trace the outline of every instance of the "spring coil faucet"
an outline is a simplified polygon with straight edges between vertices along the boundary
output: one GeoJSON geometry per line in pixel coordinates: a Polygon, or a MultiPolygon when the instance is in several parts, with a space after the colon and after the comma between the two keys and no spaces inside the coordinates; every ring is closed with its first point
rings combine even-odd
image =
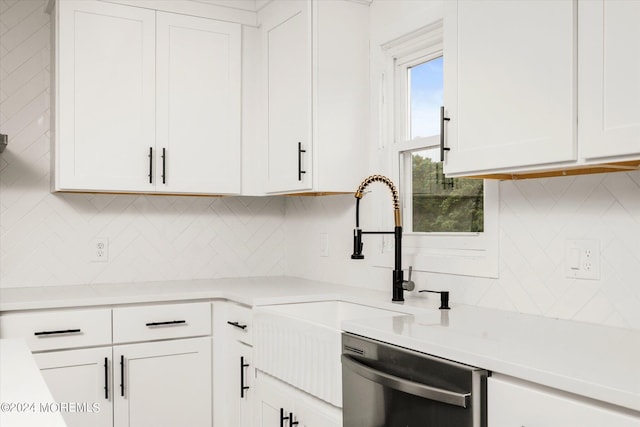
{"type": "Polygon", "coordinates": [[[364,259],[362,252],[363,247],[362,238],[362,234],[394,234],[395,252],[395,258],[393,274],[392,291],[392,302],[403,302],[404,298],[403,294],[404,290],[412,291],[415,286],[411,279],[411,268],[409,271],[409,280],[405,281],[403,276],[402,265],[402,228],[399,197],[399,194],[395,185],[390,179],[382,175],[371,175],[362,181],[355,193],[356,201],[356,227],[354,230],[354,249],[351,259],[364,259]],[[380,182],[386,185],[392,193],[395,225],[393,232],[373,232],[363,231],[359,225],[359,203],[363,196],[366,187],[374,182],[380,182]]]}

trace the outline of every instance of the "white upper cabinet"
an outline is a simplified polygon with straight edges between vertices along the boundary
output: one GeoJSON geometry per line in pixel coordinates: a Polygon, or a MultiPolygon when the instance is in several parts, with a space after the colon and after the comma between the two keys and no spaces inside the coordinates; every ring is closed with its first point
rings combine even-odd
{"type": "Polygon", "coordinates": [[[637,168],[640,161],[640,2],[623,0],[491,1],[456,0],[444,2],[445,115],[450,120],[445,122],[444,145],[450,149],[445,156],[445,173],[450,176],[481,176],[501,178],[601,172],[637,168]]]}
{"type": "Polygon", "coordinates": [[[368,5],[348,1],[274,0],[258,12],[258,20],[261,27],[264,93],[263,109],[266,123],[264,133],[266,176],[255,178],[264,180],[264,192],[269,193],[326,192],[354,192],[366,171],[362,158],[366,150],[369,82],[368,5]]]}
{"type": "Polygon", "coordinates": [[[69,1],[56,2],[55,85],[55,123],[54,127],[56,190],[132,191],[148,189],[149,147],[155,146],[155,12],[148,10],[95,1],[69,1]]]}
{"type": "Polygon", "coordinates": [[[157,96],[156,145],[158,152],[156,159],[156,170],[162,171],[155,188],[172,193],[240,193],[241,153],[240,137],[241,49],[240,25],[189,16],[157,12],[157,96]]]}
{"type": "Polygon", "coordinates": [[[312,81],[311,6],[309,1],[279,1],[267,7],[261,15],[266,55],[268,126],[267,132],[268,148],[268,167],[267,192],[306,190],[312,189],[312,165],[310,161],[312,154],[312,125],[311,121],[312,81]]]}
{"type": "Polygon", "coordinates": [[[631,155],[637,159],[640,154],[640,1],[612,0],[592,0],[579,2],[579,43],[578,47],[579,69],[579,118],[580,154],[588,159],[605,158],[631,155]]]}
{"type": "Polygon", "coordinates": [[[445,171],[448,176],[466,175],[517,167],[572,161],[576,159],[576,61],[575,54],[576,38],[575,19],[577,8],[576,2],[571,0],[544,1],[524,0],[515,2],[458,0],[444,2],[444,73],[445,117],[451,119],[445,124],[446,145],[451,149],[445,156],[445,171]]]}
{"type": "Polygon", "coordinates": [[[122,5],[90,0],[61,0],[56,3],[54,15],[55,35],[54,106],[55,190],[66,191],[151,192],[213,194],[234,194],[240,192],[240,122],[241,66],[240,25],[122,5]]]}

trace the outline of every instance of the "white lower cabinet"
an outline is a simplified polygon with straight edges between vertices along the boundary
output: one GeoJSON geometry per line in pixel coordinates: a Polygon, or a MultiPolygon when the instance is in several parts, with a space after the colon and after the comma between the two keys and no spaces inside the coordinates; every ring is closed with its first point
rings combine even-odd
{"type": "Polygon", "coordinates": [[[213,379],[214,383],[213,400],[213,426],[234,427],[248,427],[253,425],[253,405],[255,393],[254,388],[255,369],[253,365],[253,350],[251,344],[251,308],[226,301],[214,301],[213,306],[213,346],[215,356],[213,362],[213,379]]]}
{"type": "Polygon", "coordinates": [[[207,337],[198,338],[114,346],[114,418],[116,426],[144,427],[173,426],[211,426],[211,340],[207,337]]]}
{"type": "Polygon", "coordinates": [[[113,398],[114,394],[112,376],[112,347],[104,347],[72,350],[35,354],[34,358],[50,390],[55,403],[71,403],[79,405],[74,411],[64,411],[62,415],[68,427],[111,427],[113,423],[113,398]]]}
{"type": "Polygon", "coordinates": [[[258,370],[255,384],[256,392],[254,411],[255,409],[255,427],[294,427],[338,427],[342,425],[342,418],[340,409],[318,399],[262,372],[258,370]]]}
{"type": "Polygon", "coordinates": [[[487,392],[488,404],[488,425],[492,427],[597,427],[609,426],[622,427],[640,427],[640,414],[636,414],[601,403],[557,390],[497,374],[493,374],[488,380],[487,392]]]}

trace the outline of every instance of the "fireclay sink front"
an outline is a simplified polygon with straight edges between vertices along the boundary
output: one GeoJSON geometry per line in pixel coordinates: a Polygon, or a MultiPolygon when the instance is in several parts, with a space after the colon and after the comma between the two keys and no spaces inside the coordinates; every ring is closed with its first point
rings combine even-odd
{"type": "Polygon", "coordinates": [[[255,367],[260,370],[290,384],[338,407],[342,407],[341,372],[341,323],[346,320],[351,320],[403,315],[404,312],[379,308],[355,303],[334,300],[262,306],[254,308],[253,329],[255,367]]]}

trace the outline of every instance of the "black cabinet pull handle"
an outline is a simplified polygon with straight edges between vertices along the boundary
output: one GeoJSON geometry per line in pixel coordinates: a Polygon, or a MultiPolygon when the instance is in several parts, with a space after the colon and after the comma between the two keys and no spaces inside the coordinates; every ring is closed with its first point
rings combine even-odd
{"type": "Polygon", "coordinates": [[[172,325],[185,324],[186,324],[186,320],[174,320],[172,321],[152,322],[146,324],[147,327],[164,326],[172,325]]]}
{"type": "Polygon", "coordinates": [[[69,334],[80,333],[82,329],[70,329],[66,330],[60,330],[44,331],[34,332],[34,336],[38,336],[56,335],[69,334]]]}
{"type": "Polygon", "coordinates": [[[240,324],[239,322],[235,322],[227,321],[228,324],[238,328],[243,329],[243,330],[247,328],[247,325],[245,324],[240,324]]]}
{"type": "Polygon", "coordinates": [[[149,183],[152,184],[153,182],[153,176],[152,178],[153,170],[153,147],[149,147],[149,156],[148,154],[149,162],[149,175],[148,173],[149,183]]]}
{"type": "Polygon", "coordinates": [[[166,184],[166,150],[163,146],[162,151],[162,177],[162,183],[165,184],[166,184]]]}
{"type": "Polygon", "coordinates": [[[245,357],[241,356],[240,361],[240,397],[243,398],[245,397],[245,390],[247,390],[251,387],[244,385],[244,368],[249,367],[249,363],[245,364],[244,362],[244,358],[245,357]]]}
{"type": "Polygon", "coordinates": [[[440,162],[444,162],[445,151],[450,151],[450,147],[445,147],[445,121],[449,121],[451,119],[444,116],[445,112],[445,107],[441,105],[440,114],[440,162]]]}
{"type": "Polygon", "coordinates": [[[288,415],[286,418],[284,415],[284,408],[280,408],[280,427],[284,427],[284,425],[285,421],[289,419],[288,415]]]}
{"type": "Polygon", "coordinates": [[[125,395],[124,391],[125,385],[124,387],[125,374],[125,370],[124,355],[121,355],[120,362],[121,369],[120,388],[120,394],[123,398],[125,395]]]}
{"type": "Polygon", "coordinates": [[[105,384],[104,388],[105,392],[105,399],[109,400],[108,376],[108,359],[106,356],[104,359],[104,376],[105,384]]]}
{"type": "Polygon", "coordinates": [[[302,170],[302,153],[306,153],[306,150],[302,149],[302,143],[298,141],[298,181],[302,181],[302,174],[306,174],[306,171],[302,170]]]}
{"type": "Polygon", "coordinates": [[[298,421],[294,421],[293,413],[290,412],[289,415],[289,425],[291,426],[298,425],[299,423],[298,421]]]}

